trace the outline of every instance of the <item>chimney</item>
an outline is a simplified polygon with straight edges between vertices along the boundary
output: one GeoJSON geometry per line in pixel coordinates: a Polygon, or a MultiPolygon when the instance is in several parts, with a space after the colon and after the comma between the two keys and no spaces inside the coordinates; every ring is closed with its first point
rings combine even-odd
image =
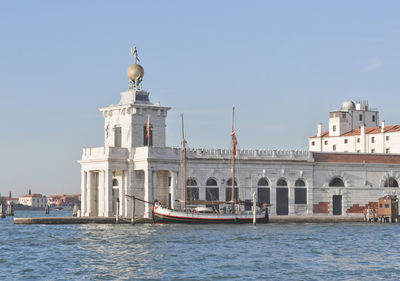
{"type": "Polygon", "coordinates": [[[317,126],[317,137],[321,137],[322,135],[322,126],[323,124],[322,123],[318,123],[317,126]]]}
{"type": "Polygon", "coordinates": [[[384,133],[385,131],[385,120],[382,120],[381,125],[381,133],[384,133]]]}
{"type": "Polygon", "coordinates": [[[365,136],[365,124],[363,124],[360,126],[360,130],[361,146],[361,152],[366,152],[365,136]]]}

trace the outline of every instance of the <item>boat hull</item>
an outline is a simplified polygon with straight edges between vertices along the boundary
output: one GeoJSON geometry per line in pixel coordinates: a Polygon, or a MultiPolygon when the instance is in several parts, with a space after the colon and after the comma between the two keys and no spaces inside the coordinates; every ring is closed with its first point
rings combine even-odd
{"type": "MultiPolygon", "coordinates": [[[[162,208],[163,209],[157,209],[153,211],[153,219],[155,223],[180,223],[203,224],[211,224],[234,223],[252,223],[253,219],[252,214],[203,214],[187,212],[175,211],[162,208]]],[[[264,214],[256,214],[256,223],[265,223],[267,222],[266,218],[264,214]]]]}

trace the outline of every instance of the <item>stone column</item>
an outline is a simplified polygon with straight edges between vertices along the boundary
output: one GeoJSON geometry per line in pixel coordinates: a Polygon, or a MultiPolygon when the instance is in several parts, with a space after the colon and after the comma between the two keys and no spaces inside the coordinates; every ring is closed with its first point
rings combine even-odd
{"type": "Polygon", "coordinates": [[[87,189],[87,194],[86,192],[87,201],[86,199],[87,204],[86,208],[87,208],[86,214],[87,216],[91,216],[92,214],[92,173],[93,172],[89,171],[87,173],[87,185],[86,183],[87,189]]]}
{"type": "Polygon", "coordinates": [[[171,184],[170,188],[171,198],[171,208],[174,209],[175,209],[176,191],[176,186],[177,172],[173,171],[170,172],[171,176],[171,184]]]}
{"type": "MultiPolygon", "coordinates": [[[[152,187],[152,170],[150,169],[145,169],[144,172],[144,200],[148,202],[152,202],[153,201],[152,194],[153,196],[152,187]]],[[[145,207],[144,216],[146,218],[150,218],[151,216],[151,205],[147,203],[144,203],[145,207]]]]}
{"type": "Polygon", "coordinates": [[[99,174],[99,185],[98,190],[99,196],[99,200],[98,205],[99,203],[98,211],[98,215],[100,216],[104,216],[104,180],[104,170],[100,170],[98,174],[99,174]]]}
{"type": "Polygon", "coordinates": [[[125,198],[126,198],[125,194],[127,194],[126,189],[126,174],[127,174],[125,170],[122,170],[122,181],[119,192],[119,196],[120,208],[119,212],[120,216],[125,216],[124,209],[125,211],[125,198]]]}
{"type": "MultiPolygon", "coordinates": [[[[128,164],[128,169],[126,173],[126,194],[130,195],[130,196],[134,195],[133,192],[132,179],[132,175],[131,166],[132,165],[128,164]]],[[[125,215],[126,217],[130,217],[131,215],[131,201],[132,199],[125,196],[125,215]]]]}
{"type": "Polygon", "coordinates": [[[87,189],[86,182],[87,172],[83,170],[81,170],[81,216],[86,216],[86,207],[87,203],[86,202],[87,198],[86,193],[87,195],[87,189]]]}
{"type": "Polygon", "coordinates": [[[113,205],[112,198],[112,172],[110,169],[106,169],[108,170],[105,170],[105,174],[104,191],[104,211],[105,209],[104,215],[105,217],[109,217],[113,215],[112,212],[112,203],[113,205]]]}
{"type": "Polygon", "coordinates": [[[288,197],[289,211],[289,215],[294,215],[295,213],[295,187],[291,186],[288,186],[288,197]]]}
{"type": "Polygon", "coordinates": [[[276,209],[277,205],[276,198],[276,186],[272,184],[271,183],[270,192],[270,202],[271,206],[269,208],[269,214],[272,215],[276,215],[276,209]]]}

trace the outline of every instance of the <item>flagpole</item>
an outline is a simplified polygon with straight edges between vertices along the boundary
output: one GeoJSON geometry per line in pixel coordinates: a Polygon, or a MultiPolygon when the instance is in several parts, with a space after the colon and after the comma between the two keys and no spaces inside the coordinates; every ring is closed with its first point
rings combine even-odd
{"type": "Polygon", "coordinates": [[[234,214],[235,210],[235,139],[234,122],[234,117],[235,107],[233,107],[232,112],[232,211],[234,214]]]}

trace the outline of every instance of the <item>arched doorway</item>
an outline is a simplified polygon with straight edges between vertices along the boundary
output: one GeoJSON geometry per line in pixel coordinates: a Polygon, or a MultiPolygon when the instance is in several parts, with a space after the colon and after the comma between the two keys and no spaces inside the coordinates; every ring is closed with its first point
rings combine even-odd
{"type": "Polygon", "coordinates": [[[282,178],[277,181],[276,196],[276,214],[279,215],[288,215],[289,213],[289,206],[287,181],[282,178]]]}
{"type": "Polygon", "coordinates": [[[264,178],[262,178],[258,181],[257,196],[258,196],[257,200],[259,204],[265,204],[263,203],[270,204],[270,192],[269,183],[268,179],[264,178]]]}
{"type": "MultiPolygon", "coordinates": [[[[333,195],[332,200],[332,214],[335,215],[342,215],[342,195],[333,195]]],[[[343,187],[345,186],[343,180],[339,177],[335,177],[331,179],[329,183],[329,187],[343,187]]]]}

